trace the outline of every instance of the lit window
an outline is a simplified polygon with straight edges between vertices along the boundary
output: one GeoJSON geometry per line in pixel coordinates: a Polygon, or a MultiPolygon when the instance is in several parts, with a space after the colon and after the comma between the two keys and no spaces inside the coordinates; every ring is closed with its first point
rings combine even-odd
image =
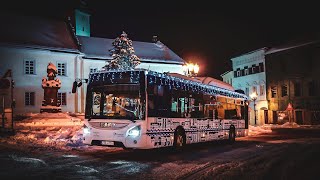
{"type": "Polygon", "coordinates": [[[28,106],[34,106],[35,104],[35,92],[25,92],[25,105],[28,106]]]}
{"type": "Polygon", "coordinates": [[[66,76],[66,63],[57,63],[58,65],[57,64],[58,75],[62,76],[66,76]]]}
{"type": "Polygon", "coordinates": [[[35,74],[35,61],[33,60],[25,60],[24,63],[24,70],[25,74],[35,74]]]}
{"type": "Polygon", "coordinates": [[[66,100],[66,93],[64,92],[62,93],[58,93],[58,100],[59,100],[61,105],[67,105],[66,100]]]}

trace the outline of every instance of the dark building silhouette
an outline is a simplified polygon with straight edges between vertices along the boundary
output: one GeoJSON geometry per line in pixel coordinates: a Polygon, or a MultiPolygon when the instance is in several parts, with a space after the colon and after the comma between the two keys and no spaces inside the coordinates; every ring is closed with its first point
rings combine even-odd
{"type": "Polygon", "coordinates": [[[268,49],[265,56],[266,62],[266,77],[268,108],[272,115],[268,119],[268,123],[283,123],[288,121],[295,122],[299,124],[320,124],[320,48],[320,44],[318,40],[309,42],[286,46],[268,49]],[[289,103],[293,106],[293,110],[287,110],[289,103]]]}

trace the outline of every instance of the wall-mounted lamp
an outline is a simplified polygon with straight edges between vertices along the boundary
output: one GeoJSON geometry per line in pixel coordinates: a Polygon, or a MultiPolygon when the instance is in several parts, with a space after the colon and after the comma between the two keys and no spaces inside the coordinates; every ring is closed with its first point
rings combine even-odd
{"type": "Polygon", "coordinates": [[[72,93],[76,93],[77,87],[81,87],[82,86],[82,82],[87,83],[88,83],[88,79],[75,79],[75,81],[73,83],[72,89],[72,93]]]}

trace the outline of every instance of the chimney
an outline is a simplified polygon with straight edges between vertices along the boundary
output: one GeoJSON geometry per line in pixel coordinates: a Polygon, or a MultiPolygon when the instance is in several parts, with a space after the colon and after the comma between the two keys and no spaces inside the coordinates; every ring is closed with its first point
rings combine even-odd
{"type": "Polygon", "coordinates": [[[158,41],[158,37],[154,35],[152,38],[152,42],[155,43],[159,42],[158,41]]]}

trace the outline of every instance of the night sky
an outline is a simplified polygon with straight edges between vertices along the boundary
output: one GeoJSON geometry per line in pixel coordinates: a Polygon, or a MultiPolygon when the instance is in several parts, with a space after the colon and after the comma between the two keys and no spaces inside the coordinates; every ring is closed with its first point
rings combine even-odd
{"type": "MultiPolygon", "coordinates": [[[[156,1],[139,3],[136,1],[109,1],[87,0],[87,7],[91,15],[91,36],[110,38],[115,38],[125,31],[131,40],[151,42],[152,36],[157,35],[159,40],[165,44],[186,61],[197,62],[200,66],[200,76],[211,76],[220,79],[220,74],[231,69],[231,63],[230,58],[264,47],[272,47],[293,41],[318,37],[320,28],[320,8],[314,4],[288,2],[280,4],[276,1],[255,1],[245,3],[241,2],[225,1],[221,3],[201,1],[194,1],[190,2],[184,1],[156,1]]],[[[55,18],[61,18],[71,9],[79,4],[78,1],[62,1],[58,0],[52,1],[34,1],[30,0],[24,3],[18,2],[11,0],[9,6],[2,6],[3,10],[35,15],[48,16],[55,18]]]]}

